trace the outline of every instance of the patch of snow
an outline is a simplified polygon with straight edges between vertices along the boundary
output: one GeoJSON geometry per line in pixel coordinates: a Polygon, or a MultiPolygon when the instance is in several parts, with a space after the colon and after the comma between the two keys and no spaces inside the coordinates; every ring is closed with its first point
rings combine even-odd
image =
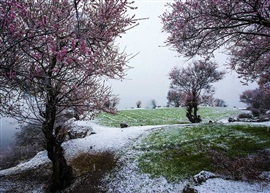
{"type": "Polygon", "coordinates": [[[215,178],[213,179],[209,179],[205,182],[200,185],[196,186],[195,187],[196,191],[197,189],[199,193],[259,193],[257,192],[265,193],[269,193],[270,191],[270,184],[264,183],[251,183],[240,181],[236,181],[226,180],[219,178],[215,178]]]}
{"type": "Polygon", "coordinates": [[[222,123],[228,123],[228,118],[224,118],[222,119],[221,119],[217,122],[222,123]]]}
{"type": "Polygon", "coordinates": [[[29,161],[21,163],[14,167],[3,170],[0,170],[0,177],[8,175],[16,174],[29,169],[33,169],[37,168],[42,165],[50,162],[47,155],[47,151],[42,151],[38,153],[37,152],[36,156],[29,160],[29,161]]]}
{"type": "Polygon", "coordinates": [[[82,126],[91,126],[96,134],[91,135],[81,139],[76,139],[68,141],[63,144],[65,150],[65,154],[69,159],[77,154],[83,152],[95,152],[110,151],[117,152],[121,151],[132,143],[136,139],[142,135],[146,131],[157,127],[159,126],[140,126],[136,127],[118,128],[104,127],[96,124],[92,122],[80,121],[76,121],[75,124],[82,126]]]}
{"type": "Polygon", "coordinates": [[[163,193],[167,192],[168,193],[178,193],[182,191],[187,181],[183,182],[168,182],[165,178],[161,176],[157,178],[151,178],[150,174],[142,173],[139,172],[138,163],[137,159],[133,160],[138,156],[138,152],[136,152],[131,148],[126,151],[124,156],[120,159],[121,167],[116,170],[104,178],[104,183],[106,187],[106,193],[142,193],[140,192],[148,193],[156,193],[158,192],[163,193]]]}
{"type": "Polygon", "coordinates": [[[262,179],[270,182],[270,171],[265,171],[261,173],[259,177],[262,179]]]}
{"type": "MultiPolygon", "coordinates": [[[[91,126],[96,134],[91,135],[84,138],[78,139],[70,140],[62,144],[65,151],[65,156],[69,159],[81,152],[85,152],[114,151],[119,151],[126,147],[146,131],[150,129],[155,128],[155,126],[131,127],[120,129],[122,128],[114,128],[104,127],[88,121],[76,121],[75,125],[83,127],[83,126],[87,127],[91,126]]],[[[0,170],[0,176],[4,176],[6,175],[19,173],[30,168],[36,168],[42,165],[50,162],[47,155],[47,151],[40,152],[34,157],[30,160],[26,162],[21,163],[14,167],[3,170],[0,170]]]]}

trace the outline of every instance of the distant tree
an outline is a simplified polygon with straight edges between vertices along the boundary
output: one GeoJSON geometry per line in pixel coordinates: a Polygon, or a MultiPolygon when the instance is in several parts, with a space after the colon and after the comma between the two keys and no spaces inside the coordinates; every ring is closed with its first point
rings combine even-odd
{"type": "Polygon", "coordinates": [[[167,95],[168,103],[169,106],[172,105],[175,107],[179,107],[184,105],[185,97],[186,99],[185,93],[174,90],[170,89],[172,90],[169,90],[167,95]]]}
{"type": "Polygon", "coordinates": [[[246,104],[247,104],[251,111],[254,116],[260,116],[261,114],[265,114],[269,109],[270,111],[270,86],[263,86],[265,87],[260,87],[256,89],[252,90],[247,90],[243,92],[240,96],[240,101],[246,104]]]}
{"type": "Polygon", "coordinates": [[[204,90],[204,91],[201,95],[200,100],[200,104],[202,105],[209,106],[213,106],[214,100],[214,96],[215,90],[212,86],[209,90],[204,90]]]}
{"type": "Polygon", "coordinates": [[[214,103],[213,101],[215,107],[226,107],[226,104],[224,100],[223,99],[219,99],[218,98],[214,99],[214,103]]]}
{"type": "Polygon", "coordinates": [[[176,67],[175,66],[169,74],[169,78],[171,81],[171,88],[178,91],[186,94],[186,98],[185,103],[187,113],[186,114],[187,118],[193,123],[201,122],[201,117],[197,114],[198,108],[199,103],[200,105],[201,99],[201,94],[204,93],[204,94],[208,93],[213,92],[212,86],[210,84],[218,81],[222,79],[225,73],[223,72],[219,72],[217,69],[218,66],[217,63],[206,60],[199,60],[191,64],[186,68],[181,69],[176,67]]]}
{"type": "Polygon", "coordinates": [[[154,109],[156,109],[157,105],[156,101],[153,99],[151,102],[153,110],[154,109]]]}
{"type": "Polygon", "coordinates": [[[136,106],[137,108],[141,108],[142,102],[141,100],[140,100],[136,102],[136,106]]]}
{"type": "Polygon", "coordinates": [[[46,149],[48,153],[48,158],[52,161],[53,169],[51,191],[60,190],[70,185],[72,178],[72,168],[68,165],[64,156],[64,151],[61,145],[66,134],[64,124],[66,120],[66,112],[73,111],[77,116],[89,119],[101,111],[114,112],[113,106],[106,104],[114,98],[109,87],[105,86],[104,81],[111,79],[118,79],[124,77],[127,66],[128,56],[115,45],[115,39],[137,24],[135,18],[126,14],[129,9],[133,9],[132,4],[124,0],[93,0],[89,1],[83,0],[48,0],[44,1],[32,0],[17,1],[13,0],[0,0],[0,113],[13,117],[24,123],[36,121],[40,123],[43,134],[46,140],[46,149]]]}
{"type": "Polygon", "coordinates": [[[259,83],[262,84],[270,82],[270,70],[269,66],[270,54],[270,4],[269,0],[185,0],[175,0],[174,2],[167,5],[169,8],[161,17],[163,25],[163,30],[169,34],[167,44],[173,47],[178,53],[190,58],[198,55],[202,56],[211,57],[215,51],[221,48],[226,50],[230,57],[230,66],[238,72],[240,76],[247,80],[259,80],[259,83]]]}
{"type": "Polygon", "coordinates": [[[105,108],[111,109],[115,109],[116,107],[119,103],[119,98],[115,98],[117,97],[113,98],[109,99],[111,100],[106,101],[104,105],[107,107],[105,108]]]}
{"type": "Polygon", "coordinates": [[[168,103],[166,103],[170,106],[173,105],[175,107],[179,107],[181,102],[181,97],[182,99],[181,93],[178,92],[174,90],[169,90],[167,95],[168,103]]]}

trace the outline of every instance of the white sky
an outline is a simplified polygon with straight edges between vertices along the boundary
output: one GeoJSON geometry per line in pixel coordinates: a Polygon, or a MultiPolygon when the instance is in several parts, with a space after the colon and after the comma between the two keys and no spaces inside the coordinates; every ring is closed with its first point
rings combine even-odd
{"type": "MultiPolygon", "coordinates": [[[[142,100],[142,106],[145,107],[150,106],[151,100],[156,99],[157,105],[164,106],[167,104],[167,94],[170,82],[167,75],[174,66],[185,66],[191,62],[185,58],[179,57],[178,53],[169,49],[168,47],[165,47],[165,41],[168,34],[162,33],[162,25],[159,16],[163,14],[166,9],[165,4],[171,1],[153,0],[135,0],[135,5],[139,8],[131,13],[138,18],[148,18],[150,19],[140,21],[140,25],[128,31],[119,41],[121,48],[126,50],[127,53],[132,54],[140,53],[130,61],[128,65],[134,67],[127,72],[127,75],[123,81],[110,81],[114,94],[118,95],[120,99],[119,109],[134,107],[138,100],[142,100]]],[[[248,86],[243,86],[238,78],[236,72],[230,72],[223,80],[215,84],[216,91],[215,98],[220,98],[224,100],[229,107],[244,107],[245,105],[239,102],[239,96],[244,90],[256,88],[256,84],[251,84],[248,86]]],[[[220,65],[221,69],[226,69],[224,65],[226,58],[226,56],[222,54],[217,54],[215,60],[220,65]]]]}

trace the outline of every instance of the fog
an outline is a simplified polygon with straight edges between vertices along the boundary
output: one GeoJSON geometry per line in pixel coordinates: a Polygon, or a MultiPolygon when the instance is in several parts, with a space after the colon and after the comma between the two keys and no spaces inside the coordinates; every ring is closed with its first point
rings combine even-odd
{"type": "Polygon", "coordinates": [[[16,121],[14,119],[5,117],[0,117],[0,154],[6,148],[11,145],[14,140],[14,136],[17,131],[18,125],[16,121]]]}
{"type": "MultiPolygon", "coordinates": [[[[110,81],[114,94],[118,95],[120,99],[119,109],[134,107],[137,101],[141,99],[143,107],[149,107],[152,99],[154,99],[159,106],[165,106],[167,103],[167,93],[169,89],[170,82],[168,78],[169,71],[175,66],[186,66],[193,61],[179,56],[178,53],[165,46],[167,34],[162,32],[162,25],[159,16],[163,14],[166,9],[165,4],[170,1],[158,1],[135,1],[135,5],[139,8],[131,13],[136,15],[136,18],[149,18],[140,21],[138,26],[129,31],[120,39],[118,41],[122,50],[125,49],[127,53],[137,55],[129,61],[128,65],[132,67],[127,73],[127,75],[123,81],[110,81]]],[[[251,84],[248,86],[243,86],[240,82],[236,73],[228,69],[228,66],[225,66],[227,56],[220,53],[215,53],[215,60],[220,65],[220,69],[228,71],[226,77],[221,81],[214,84],[216,91],[215,98],[220,98],[224,100],[229,107],[243,107],[246,105],[239,102],[239,96],[244,90],[256,88],[257,84],[251,84]]]]}

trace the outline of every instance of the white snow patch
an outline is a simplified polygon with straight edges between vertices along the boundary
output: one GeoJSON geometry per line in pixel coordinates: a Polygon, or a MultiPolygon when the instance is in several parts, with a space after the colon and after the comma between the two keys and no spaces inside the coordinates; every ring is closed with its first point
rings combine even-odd
{"type": "Polygon", "coordinates": [[[110,151],[117,152],[121,151],[132,143],[136,139],[142,135],[146,131],[157,127],[159,126],[144,126],[136,127],[118,128],[104,127],[96,124],[92,122],[81,121],[77,121],[76,124],[82,126],[91,126],[96,134],[91,135],[81,139],[76,139],[68,141],[63,144],[65,151],[66,157],[70,158],[81,152],[95,152],[110,151]]]}
{"type": "MultiPolygon", "coordinates": [[[[91,135],[85,138],[70,140],[62,144],[65,151],[65,155],[67,159],[69,159],[81,152],[88,152],[115,151],[120,151],[126,147],[147,130],[155,128],[155,126],[131,127],[120,129],[122,128],[115,128],[105,127],[101,126],[89,121],[74,121],[74,127],[79,126],[87,126],[87,127],[91,126],[96,134],[91,135]]],[[[40,165],[45,164],[50,162],[47,155],[47,151],[40,152],[34,157],[30,160],[26,162],[21,163],[14,167],[3,170],[0,170],[0,176],[4,176],[6,175],[19,173],[22,171],[30,169],[39,167],[40,165]]]]}
{"type": "Polygon", "coordinates": [[[259,193],[257,192],[265,193],[269,193],[270,191],[270,184],[265,182],[266,183],[251,183],[240,181],[236,181],[226,180],[219,178],[213,178],[215,179],[210,179],[198,186],[195,186],[195,189],[197,189],[199,193],[259,193]]]}
{"type": "Polygon", "coordinates": [[[51,161],[48,159],[47,152],[48,151],[42,151],[38,153],[37,154],[37,155],[30,160],[26,162],[21,163],[14,167],[3,170],[0,170],[0,177],[3,176],[15,174],[22,172],[20,171],[25,171],[25,170],[38,168],[40,166],[46,163],[48,163],[51,161]]]}
{"type": "Polygon", "coordinates": [[[122,167],[105,177],[104,184],[106,185],[107,193],[166,193],[177,193],[182,192],[183,188],[187,181],[181,182],[169,183],[165,178],[161,176],[157,178],[151,178],[150,174],[142,173],[139,172],[138,163],[137,159],[133,160],[141,153],[136,151],[131,148],[126,151],[124,156],[120,159],[120,163],[122,163],[122,167]]]}

